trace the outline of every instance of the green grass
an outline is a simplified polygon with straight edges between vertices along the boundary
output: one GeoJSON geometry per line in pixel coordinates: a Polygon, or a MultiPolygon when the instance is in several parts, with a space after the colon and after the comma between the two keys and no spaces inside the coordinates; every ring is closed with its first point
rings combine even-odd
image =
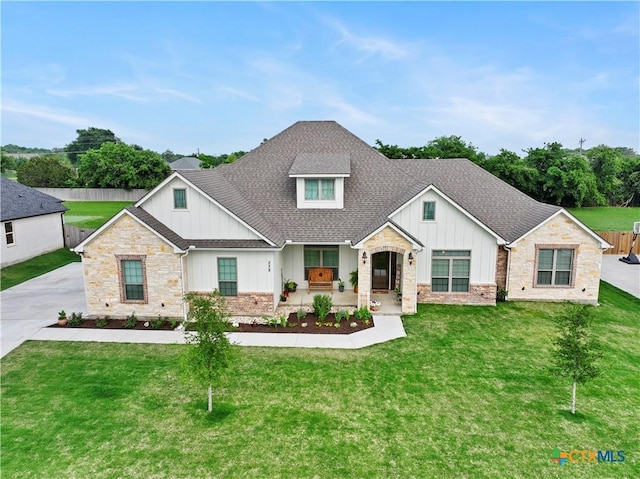
{"type": "Polygon", "coordinates": [[[39,256],[17,264],[5,267],[0,270],[0,289],[4,290],[73,262],[81,262],[81,257],[65,248],[64,248],[39,256]]]}
{"type": "Polygon", "coordinates": [[[607,478],[640,477],[639,383],[638,316],[640,300],[602,283],[601,306],[597,310],[594,331],[606,347],[602,377],[578,388],[577,415],[570,415],[570,382],[547,375],[553,317],[564,309],[563,304],[507,303],[492,307],[421,305],[418,316],[403,318],[408,337],[356,351],[272,348],[240,348],[240,360],[223,384],[214,388],[214,412],[206,414],[206,390],[183,383],[176,360],[185,346],[29,341],[1,360],[2,413],[1,468],[5,477],[286,478],[607,478]],[[565,451],[576,449],[625,451],[625,463],[569,464],[560,467],[549,460],[555,447],[565,451]]]}
{"type": "Polygon", "coordinates": [[[640,207],[629,208],[611,207],[592,207],[590,208],[568,208],[568,210],[582,222],[593,230],[601,232],[608,231],[632,231],[634,222],[640,221],[640,207]]]}
{"type": "Polygon", "coordinates": [[[135,203],[131,202],[116,202],[72,201],[67,201],[63,203],[69,209],[64,216],[65,223],[83,228],[96,229],[100,227],[104,224],[122,209],[135,203]]]}

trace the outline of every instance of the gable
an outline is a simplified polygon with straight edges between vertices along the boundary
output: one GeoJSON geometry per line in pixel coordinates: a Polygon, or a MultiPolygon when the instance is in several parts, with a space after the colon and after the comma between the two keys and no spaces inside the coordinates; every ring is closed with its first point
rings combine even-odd
{"type": "Polygon", "coordinates": [[[159,221],[183,238],[198,240],[203,239],[261,239],[263,238],[221,207],[183,178],[176,175],[163,184],[161,188],[144,198],[138,205],[153,216],[159,221]],[[186,208],[174,208],[174,190],[184,190],[186,194],[186,208]]]}

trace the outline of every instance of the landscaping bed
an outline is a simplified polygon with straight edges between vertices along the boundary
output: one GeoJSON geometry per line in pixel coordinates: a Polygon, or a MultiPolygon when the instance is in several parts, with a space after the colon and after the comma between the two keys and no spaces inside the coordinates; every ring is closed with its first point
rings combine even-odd
{"type": "Polygon", "coordinates": [[[57,322],[47,327],[50,328],[83,328],[106,329],[121,329],[144,330],[161,330],[170,331],[174,329],[181,321],[170,321],[160,320],[160,322],[154,321],[137,321],[134,326],[125,327],[126,319],[108,319],[99,324],[100,319],[82,319],[82,322],[76,325],[72,325],[68,324],[64,326],[58,324],[57,322]]]}

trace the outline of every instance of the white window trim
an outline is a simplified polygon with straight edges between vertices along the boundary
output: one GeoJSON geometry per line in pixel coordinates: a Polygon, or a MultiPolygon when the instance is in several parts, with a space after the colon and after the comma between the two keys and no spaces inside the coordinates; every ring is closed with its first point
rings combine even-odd
{"type": "Polygon", "coordinates": [[[436,201],[426,200],[422,202],[421,221],[422,222],[434,222],[436,221],[437,213],[436,201]],[[426,219],[424,218],[425,204],[426,204],[431,202],[434,206],[434,215],[433,219],[426,219]]]}

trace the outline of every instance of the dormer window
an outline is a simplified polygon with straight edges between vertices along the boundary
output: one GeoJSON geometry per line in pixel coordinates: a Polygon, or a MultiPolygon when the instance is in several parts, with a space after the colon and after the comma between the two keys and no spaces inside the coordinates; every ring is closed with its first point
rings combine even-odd
{"type": "Polygon", "coordinates": [[[305,179],[305,200],[335,200],[335,179],[305,179]]]}
{"type": "Polygon", "coordinates": [[[302,153],[297,155],[289,171],[289,177],[296,179],[296,185],[297,207],[301,209],[342,209],[344,205],[345,178],[350,177],[350,154],[324,153],[302,153]]]}

